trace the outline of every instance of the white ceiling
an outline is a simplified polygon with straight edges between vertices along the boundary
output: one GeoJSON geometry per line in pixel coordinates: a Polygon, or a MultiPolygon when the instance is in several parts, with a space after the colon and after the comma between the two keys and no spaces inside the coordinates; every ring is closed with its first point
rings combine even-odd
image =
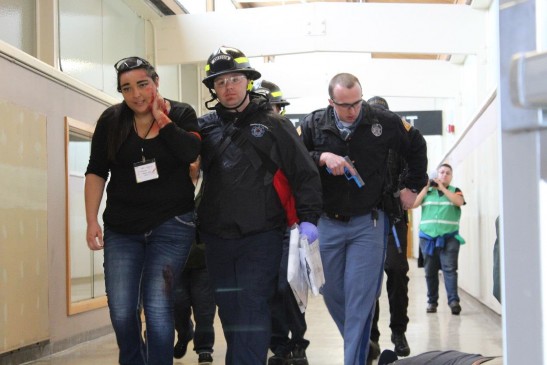
{"type": "MultiPolygon", "coordinates": [[[[490,4],[491,0],[367,0],[283,0],[279,1],[265,0],[206,0],[202,1],[190,0],[154,0],[161,2],[172,9],[175,14],[201,14],[215,12],[229,12],[241,9],[255,9],[268,10],[265,8],[273,8],[269,11],[273,14],[280,9],[287,14],[292,10],[294,5],[302,4],[323,3],[351,3],[355,4],[370,3],[399,4],[435,4],[460,7],[463,6],[469,6],[478,9],[482,9],[487,8],[490,4]]],[[[405,59],[454,61],[461,63],[462,61],[461,55],[448,53],[393,52],[370,52],[371,58],[390,59],[405,59]]],[[[437,30],[431,29],[431,33],[437,30]]],[[[282,26],[281,21],[278,25],[282,26]]]]}

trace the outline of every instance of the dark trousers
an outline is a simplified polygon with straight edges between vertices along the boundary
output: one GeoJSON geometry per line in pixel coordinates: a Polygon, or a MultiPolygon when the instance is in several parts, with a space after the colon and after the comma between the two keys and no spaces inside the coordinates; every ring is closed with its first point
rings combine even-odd
{"type": "MultiPolygon", "coordinates": [[[[404,220],[395,225],[401,248],[401,253],[398,251],[394,237],[391,231],[388,237],[386,256],[384,268],[387,278],[386,283],[390,312],[390,327],[393,333],[405,333],[409,319],[407,315],[408,301],[408,285],[409,279],[407,274],[409,270],[408,260],[406,255],[407,247],[407,224],[404,220]]],[[[378,342],[380,335],[378,327],[379,310],[379,303],[377,300],[371,333],[371,340],[378,342]]]]}
{"type": "Polygon", "coordinates": [[[307,329],[304,313],[301,312],[287,279],[288,258],[290,229],[285,232],[283,243],[283,251],[279,273],[277,287],[274,297],[271,304],[272,320],[272,334],[270,348],[274,354],[285,356],[297,346],[306,349],[310,342],[303,337],[307,329]],[[289,339],[289,331],[291,335],[289,339]]]}
{"type": "Polygon", "coordinates": [[[222,326],[227,345],[225,365],[253,365],[266,363],[271,334],[271,320],[270,303],[275,291],[282,252],[282,242],[283,232],[279,230],[273,230],[235,239],[224,239],[218,236],[201,233],[201,237],[206,244],[206,253],[207,265],[222,326]]]}
{"type": "Polygon", "coordinates": [[[209,280],[207,268],[205,266],[200,268],[185,268],[180,275],[175,288],[175,308],[174,312],[175,328],[179,340],[184,341],[190,341],[193,337],[194,349],[196,353],[208,352],[212,353],[215,338],[214,327],[214,320],[216,309],[213,292],[209,280]],[[195,331],[191,316],[193,312],[195,323],[195,331]]]}

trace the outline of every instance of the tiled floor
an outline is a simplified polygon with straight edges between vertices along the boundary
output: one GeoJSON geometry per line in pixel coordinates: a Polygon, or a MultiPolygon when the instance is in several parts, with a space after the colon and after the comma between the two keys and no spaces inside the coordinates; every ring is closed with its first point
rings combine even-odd
{"type": "MultiPolygon", "coordinates": [[[[445,349],[453,349],[487,355],[502,355],[501,318],[465,293],[460,292],[462,309],[461,316],[451,315],[448,305],[441,305],[446,299],[441,279],[439,307],[437,314],[425,314],[426,290],[423,270],[416,268],[416,262],[411,260],[409,317],[410,321],[406,335],[411,349],[411,355],[430,350],[445,349]]],[[[310,365],[334,365],[343,364],[343,342],[325,306],[321,297],[310,297],[306,316],[308,323],[307,337],[311,343],[307,353],[310,365]]],[[[28,365],[116,365],[118,353],[114,335],[109,335],[73,348],[50,357],[27,363],[28,365]]],[[[388,302],[384,290],[381,300],[380,330],[383,334],[380,339],[382,349],[393,347],[390,341],[388,302]]],[[[220,325],[217,317],[216,330],[217,336],[214,355],[214,364],[223,365],[226,348],[220,325]]],[[[191,351],[193,344],[189,344],[189,354],[182,359],[173,361],[175,365],[184,365],[197,364],[197,355],[191,351]]]]}

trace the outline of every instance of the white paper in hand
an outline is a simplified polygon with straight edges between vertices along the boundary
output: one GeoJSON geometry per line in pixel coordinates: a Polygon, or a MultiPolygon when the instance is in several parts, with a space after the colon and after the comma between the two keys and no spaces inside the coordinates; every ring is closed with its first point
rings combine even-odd
{"type": "Polygon", "coordinates": [[[310,289],[315,296],[319,295],[320,289],[324,285],[325,281],[322,262],[320,254],[319,241],[320,240],[316,240],[309,245],[307,239],[304,235],[300,240],[300,245],[303,250],[304,259],[304,263],[306,270],[306,274],[310,289]]]}
{"type": "Polygon", "coordinates": [[[295,224],[291,229],[290,234],[289,253],[288,260],[287,279],[302,313],[306,311],[308,296],[308,281],[306,273],[303,269],[306,266],[302,266],[301,261],[301,255],[299,246],[300,240],[300,236],[298,226],[295,224]]]}

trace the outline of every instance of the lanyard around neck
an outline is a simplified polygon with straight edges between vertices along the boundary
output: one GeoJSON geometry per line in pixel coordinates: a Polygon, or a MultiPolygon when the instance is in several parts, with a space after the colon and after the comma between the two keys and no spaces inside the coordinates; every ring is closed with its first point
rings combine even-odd
{"type": "MultiPolygon", "coordinates": [[[[156,121],[154,118],[150,124],[150,127],[148,129],[146,133],[142,138],[142,139],[146,139],[146,138],[150,132],[153,126],[156,121]]],[[[140,137],[138,132],[137,123],[136,125],[136,120],[134,117],[134,128],[137,135],[138,136],[140,137]]]]}
{"type": "MultiPolygon", "coordinates": [[[[152,127],[156,121],[157,120],[153,119],[146,133],[142,138],[140,142],[142,160],[144,163],[145,159],[143,147],[144,145],[144,141],[150,132],[152,128],[152,127]]],[[[134,128],[137,135],[140,138],[138,131],[138,129],[136,124],[136,120],[134,117],[134,128]]]]}

